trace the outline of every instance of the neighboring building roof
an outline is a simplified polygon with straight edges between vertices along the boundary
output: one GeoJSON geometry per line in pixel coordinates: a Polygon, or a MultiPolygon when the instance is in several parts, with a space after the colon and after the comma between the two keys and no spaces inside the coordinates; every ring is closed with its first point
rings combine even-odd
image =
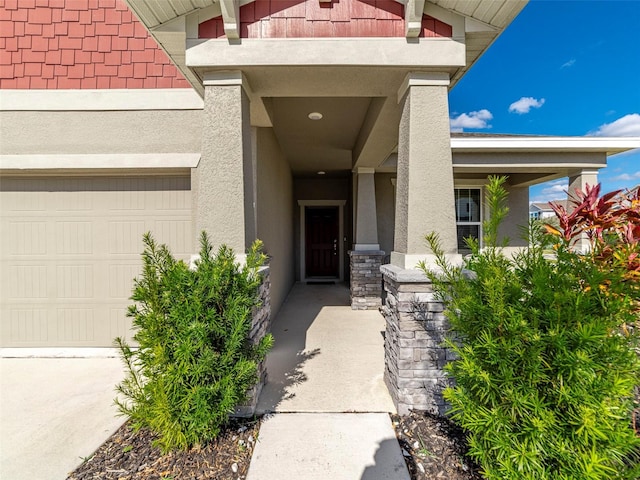
{"type": "Polygon", "coordinates": [[[551,203],[558,204],[562,206],[566,209],[568,204],[569,203],[567,199],[560,199],[556,200],[552,200],[548,202],[531,202],[529,210],[531,211],[535,209],[542,212],[554,212],[550,205],[551,203]]]}

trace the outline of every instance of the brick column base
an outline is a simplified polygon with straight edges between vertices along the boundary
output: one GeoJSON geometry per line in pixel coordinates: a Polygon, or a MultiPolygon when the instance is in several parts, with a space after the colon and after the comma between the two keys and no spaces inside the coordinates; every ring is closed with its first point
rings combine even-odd
{"type": "MultiPolygon", "coordinates": [[[[253,309],[252,314],[252,326],[249,334],[249,338],[253,344],[257,344],[270,330],[271,324],[270,285],[270,268],[267,266],[261,268],[259,272],[263,279],[262,283],[259,288],[259,297],[261,305],[253,309]]],[[[258,381],[255,386],[247,392],[248,399],[244,404],[237,406],[233,416],[239,417],[250,417],[254,415],[262,388],[266,384],[267,380],[266,362],[263,360],[258,366],[258,381]]]]}
{"type": "Polygon", "coordinates": [[[443,368],[453,357],[453,352],[442,345],[448,328],[448,323],[443,313],[443,304],[435,300],[431,283],[422,272],[415,270],[405,270],[393,265],[383,265],[381,269],[384,279],[384,287],[387,295],[385,305],[380,309],[386,320],[385,345],[385,370],[384,379],[399,413],[406,414],[411,410],[424,410],[434,414],[444,415],[449,408],[442,395],[444,388],[452,384],[452,380],[446,375],[443,368]]]}
{"type": "Polygon", "coordinates": [[[349,252],[350,258],[350,283],[351,305],[352,309],[357,310],[378,309],[382,303],[382,275],[380,269],[386,253],[382,251],[362,251],[354,250],[349,252]]]}

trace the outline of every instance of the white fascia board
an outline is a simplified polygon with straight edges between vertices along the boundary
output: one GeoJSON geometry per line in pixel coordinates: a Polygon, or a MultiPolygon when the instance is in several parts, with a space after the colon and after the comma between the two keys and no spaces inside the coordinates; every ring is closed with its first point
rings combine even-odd
{"type": "Polygon", "coordinates": [[[538,172],[553,171],[576,170],[587,170],[591,171],[607,167],[606,162],[597,163],[579,162],[520,162],[516,163],[512,161],[507,160],[501,163],[475,163],[462,161],[458,161],[452,165],[455,172],[465,173],[480,172],[510,172],[514,173],[525,172],[538,172]]]}
{"type": "Polygon", "coordinates": [[[213,39],[187,40],[186,65],[192,68],[236,69],[247,66],[392,66],[440,68],[463,67],[466,63],[466,48],[465,43],[447,38],[420,38],[413,42],[407,42],[406,38],[289,38],[285,39],[242,39],[237,43],[231,43],[226,39],[213,39]]]}
{"type": "Polygon", "coordinates": [[[452,152],[505,152],[514,151],[567,152],[599,152],[611,155],[634,149],[640,148],[640,137],[489,137],[485,138],[473,137],[451,137],[451,144],[452,152]]]}
{"type": "Polygon", "coordinates": [[[196,91],[190,88],[173,88],[169,89],[146,89],[52,90],[0,90],[0,111],[120,111],[143,110],[196,110],[203,109],[203,100],[196,91]]]}
{"type": "Polygon", "coordinates": [[[40,170],[63,169],[75,170],[80,169],[179,169],[194,168],[198,165],[201,155],[200,153],[160,153],[156,154],[57,154],[53,155],[39,154],[13,155],[0,155],[0,170],[40,170]]]}

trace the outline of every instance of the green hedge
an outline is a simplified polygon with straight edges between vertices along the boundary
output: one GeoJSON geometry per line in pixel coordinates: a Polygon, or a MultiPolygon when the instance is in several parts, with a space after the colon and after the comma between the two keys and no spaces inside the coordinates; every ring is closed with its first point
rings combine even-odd
{"type": "Polygon", "coordinates": [[[472,255],[459,268],[448,263],[435,235],[426,237],[438,260],[439,271],[424,269],[433,282],[440,299],[446,303],[446,314],[454,334],[447,342],[459,357],[446,368],[455,380],[455,386],[444,391],[454,420],[468,432],[470,455],[478,461],[486,479],[544,479],[640,479],[640,441],[631,424],[633,389],[639,380],[640,368],[636,352],[637,336],[624,327],[638,320],[634,286],[627,281],[626,272],[614,269],[603,269],[590,257],[573,252],[568,242],[555,244],[556,258],[549,261],[543,253],[550,248],[549,237],[535,231],[530,232],[532,246],[511,258],[505,257],[498,242],[498,226],[507,214],[504,178],[491,178],[487,191],[492,218],[484,225],[484,249],[471,240],[472,255]]]}
{"type": "Polygon", "coordinates": [[[120,395],[116,402],[121,413],[130,417],[135,428],[147,427],[159,435],[158,445],[165,451],[176,448],[183,449],[215,438],[235,408],[245,400],[246,392],[257,382],[257,366],[272,346],[273,339],[269,334],[255,346],[248,340],[252,319],[252,309],[259,305],[258,290],[261,280],[258,270],[265,260],[260,243],[256,242],[248,254],[245,266],[238,265],[232,250],[222,245],[215,255],[204,231],[201,237],[200,258],[194,270],[173,257],[167,247],[157,245],[150,234],[144,235],[143,269],[142,276],[136,280],[128,315],[133,321],[138,348],[132,348],[120,338],[116,339],[127,370],[127,376],[117,388],[120,395]]]}

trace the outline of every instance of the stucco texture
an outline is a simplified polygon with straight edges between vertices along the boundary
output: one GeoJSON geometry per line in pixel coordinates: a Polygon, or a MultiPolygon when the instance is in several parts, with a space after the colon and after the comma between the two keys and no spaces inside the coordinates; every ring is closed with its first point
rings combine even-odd
{"type": "Polygon", "coordinates": [[[202,110],[152,110],[146,111],[8,111],[0,112],[0,153],[7,155],[32,154],[109,154],[132,153],[198,153],[201,146],[202,110]]]}
{"type": "Polygon", "coordinates": [[[393,249],[394,235],[395,203],[394,192],[394,187],[391,180],[396,178],[396,174],[386,173],[376,173],[375,178],[376,206],[378,233],[378,242],[382,251],[389,255],[393,249]]]}
{"type": "Polygon", "coordinates": [[[409,88],[404,100],[402,117],[400,122],[399,137],[394,251],[403,254],[427,254],[427,248],[423,236],[433,231],[438,232],[443,250],[447,253],[457,253],[455,221],[453,176],[448,115],[447,86],[414,86],[409,88]]]}
{"type": "Polygon", "coordinates": [[[271,128],[257,128],[256,132],[257,160],[257,237],[264,242],[266,253],[271,257],[270,264],[271,286],[271,301],[272,315],[275,316],[294,282],[293,227],[294,214],[293,209],[293,184],[291,172],[288,164],[281,151],[276,138],[271,128]]]}
{"type": "Polygon", "coordinates": [[[237,253],[244,253],[254,240],[247,233],[246,228],[255,229],[253,208],[245,209],[245,171],[251,171],[252,155],[250,150],[251,128],[249,122],[249,102],[240,84],[228,86],[214,86],[205,88],[205,103],[202,134],[202,153],[199,165],[193,172],[192,186],[194,203],[193,207],[195,238],[199,238],[200,231],[207,231],[214,249],[223,244],[230,247],[237,253]]]}

